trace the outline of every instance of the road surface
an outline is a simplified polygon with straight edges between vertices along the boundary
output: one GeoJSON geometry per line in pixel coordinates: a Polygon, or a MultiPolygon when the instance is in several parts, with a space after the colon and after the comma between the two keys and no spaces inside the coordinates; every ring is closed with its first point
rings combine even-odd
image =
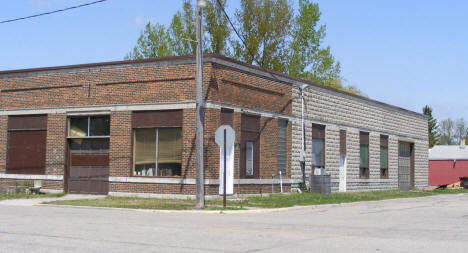
{"type": "Polygon", "coordinates": [[[387,252],[466,252],[468,248],[468,194],[459,194],[417,198],[293,208],[287,210],[250,213],[246,212],[225,214],[192,212],[162,212],[99,208],[62,207],[38,205],[33,206],[10,204],[0,204],[0,252],[182,252],[387,252]]]}

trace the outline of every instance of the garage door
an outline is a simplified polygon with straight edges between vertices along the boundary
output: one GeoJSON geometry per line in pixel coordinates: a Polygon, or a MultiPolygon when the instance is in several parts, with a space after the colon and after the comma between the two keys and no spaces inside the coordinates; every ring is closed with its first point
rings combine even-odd
{"type": "Polygon", "coordinates": [[[400,142],[399,145],[399,160],[398,175],[398,179],[399,189],[406,190],[410,190],[413,188],[412,181],[412,173],[415,171],[412,167],[412,144],[410,143],[404,142],[400,142]]]}
{"type": "Polygon", "coordinates": [[[102,149],[103,144],[101,143],[97,145],[90,145],[88,140],[82,140],[89,143],[83,145],[83,142],[78,145],[74,145],[75,143],[70,144],[69,160],[68,193],[93,194],[108,194],[109,184],[108,182],[109,178],[109,156],[108,149],[102,149]]]}

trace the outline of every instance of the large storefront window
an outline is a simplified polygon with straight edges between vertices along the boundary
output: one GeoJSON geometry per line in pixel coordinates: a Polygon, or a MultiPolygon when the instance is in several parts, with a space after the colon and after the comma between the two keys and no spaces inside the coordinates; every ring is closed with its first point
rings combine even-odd
{"type": "Polygon", "coordinates": [[[149,128],[147,129],[135,129],[134,134],[134,170],[133,174],[136,176],[181,176],[182,147],[181,128],[149,128]]]}

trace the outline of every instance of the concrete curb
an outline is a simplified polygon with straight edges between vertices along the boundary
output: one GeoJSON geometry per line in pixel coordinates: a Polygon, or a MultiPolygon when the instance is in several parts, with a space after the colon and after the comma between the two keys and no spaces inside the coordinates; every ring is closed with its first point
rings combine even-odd
{"type": "MultiPolygon", "coordinates": [[[[253,214],[270,213],[290,211],[297,211],[309,209],[316,209],[317,211],[329,209],[334,207],[347,206],[352,206],[361,205],[364,203],[375,203],[408,200],[419,200],[430,197],[435,198],[445,196],[447,196],[443,194],[437,194],[439,195],[423,196],[417,197],[399,198],[380,200],[363,201],[339,203],[333,204],[322,204],[298,206],[278,208],[260,208],[245,210],[172,210],[150,209],[123,208],[111,207],[103,207],[83,206],[65,205],[49,204],[43,203],[49,201],[44,199],[42,202],[33,204],[32,206],[46,206],[64,208],[100,209],[107,210],[130,211],[146,212],[159,213],[173,213],[178,214],[182,213],[193,214],[253,214]]],[[[452,195],[464,195],[468,196],[468,193],[460,193],[456,194],[449,194],[452,195]]],[[[56,201],[61,199],[55,199],[51,201],[56,201]]]]}

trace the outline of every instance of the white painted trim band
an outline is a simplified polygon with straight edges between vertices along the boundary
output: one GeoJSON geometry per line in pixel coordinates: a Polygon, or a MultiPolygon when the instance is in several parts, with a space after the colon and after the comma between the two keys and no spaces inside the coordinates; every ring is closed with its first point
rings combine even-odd
{"type": "Polygon", "coordinates": [[[63,175],[36,175],[16,174],[10,174],[0,173],[0,179],[14,179],[33,180],[55,180],[60,181],[64,179],[63,175]]]}
{"type": "Polygon", "coordinates": [[[113,105],[80,107],[51,108],[37,109],[30,109],[8,110],[4,110],[0,111],[0,116],[9,115],[19,115],[42,114],[56,114],[81,115],[104,114],[108,114],[113,111],[127,111],[150,110],[158,110],[179,109],[196,108],[195,102],[191,101],[181,101],[183,102],[171,103],[149,104],[141,104],[119,105],[113,105]]]}
{"type": "MultiPolygon", "coordinates": [[[[147,177],[149,178],[141,177],[119,177],[109,176],[109,182],[118,183],[143,183],[166,184],[178,184],[195,185],[196,183],[195,179],[189,178],[190,179],[176,178],[161,178],[147,177]]],[[[279,184],[279,179],[234,179],[234,185],[241,184],[241,185],[256,184],[279,184]]],[[[205,185],[219,185],[219,180],[217,179],[205,179],[205,185]]],[[[283,179],[283,184],[287,184],[298,183],[301,181],[300,180],[294,179],[283,179]]]]}

